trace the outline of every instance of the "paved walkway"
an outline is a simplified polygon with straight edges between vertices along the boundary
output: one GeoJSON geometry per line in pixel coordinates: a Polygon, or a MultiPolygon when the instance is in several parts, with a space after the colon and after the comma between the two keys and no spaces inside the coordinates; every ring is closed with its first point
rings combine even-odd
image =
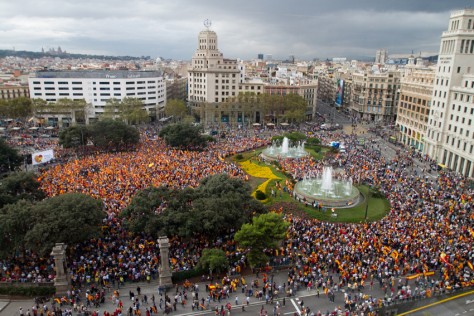
{"type": "MultiPolygon", "coordinates": [[[[239,286],[236,292],[230,294],[230,298],[219,302],[208,299],[208,294],[206,291],[206,283],[199,282],[199,299],[205,298],[206,311],[193,311],[190,302],[184,305],[178,304],[177,309],[169,315],[209,315],[214,314],[213,310],[216,306],[220,308],[228,303],[233,306],[232,315],[258,315],[259,311],[263,308],[269,311],[269,315],[273,315],[272,312],[276,305],[266,304],[265,299],[260,300],[254,297],[250,297],[250,304],[245,306],[245,312],[242,312],[242,306],[246,301],[246,297],[239,286]],[[239,301],[236,305],[236,297],[239,301]]],[[[298,290],[294,296],[288,297],[281,292],[275,300],[278,301],[282,311],[282,315],[288,313],[298,312],[299,303],[304,300],[306,306],[310,307],[314,311],[320,310],[323,312],[332,311],[339,306],[344,307],[343,292],[341,291],[335,293],[336,297],[335,302],[331,302],[321,290],[320,297],[317,298],[317,289],[308,290],[306,288],[298,290]]],[[[151,301],[154,294],[155,297],[155,303],[158,308],[158,315],[163,315],[164,313],[159,307],[160,296],[158,292],[158,284],[156,280],[149,283],[142,282],[140,283],[129,283],[120,288],[120,298],[123,303],[124,311],[123,315],[127,315],[126,311],[132,306],[132,302],[129,297],[129,292],[132,291],[137,295],[136,287],[140,286],[141,290],[141,299],[146,295],[148,299],[148,304],[141,304],[142,315],[145,315],[145,308],[149,308],[153,305],[151,301]]],[[[34,303],[33,299],[28,299],[24,300],[16,300],[10,301],[0,313],[0,315],[19,316],[19,310],[21,306],[25,312],[32,307],[34,303]]],[[[112,313],[116,308],[111,299],[114,290],[110,290],[106,295],[106,299],[105,303],[96,308],[102,316],[104,311],[112,313]]],[[[288,274],[286,270],[274,273],[274,281],[277,286],[283,285],[286,282],[288,274]]],[[[383,296],[383,292],[377,284],[371,291],[368,287],[362,293],[378,298],[383,296]]],[[[248,284],[256,278],[255,274],[243,276],[248,284]]],[[[167,293],[174,302],[175,289],[169,289],[167,293]]],[[[190,301],[191,294],[188,290],[188,301],[190,301]]],[[[260,286],[262,283],[262,274],[260,274],[260,286]]],[[[82,315],[79,313],[73,313],[73,315],[82,315]]],[[[272,275],[267,275],[270,280],[272,275]]],[[[4,302],[0,302],[0,307],[4,302]]],[[[180,292],[183,289],[181,285],[180,292]]],[[[49,302],[48,306],[52,306],[49,302]]]]}

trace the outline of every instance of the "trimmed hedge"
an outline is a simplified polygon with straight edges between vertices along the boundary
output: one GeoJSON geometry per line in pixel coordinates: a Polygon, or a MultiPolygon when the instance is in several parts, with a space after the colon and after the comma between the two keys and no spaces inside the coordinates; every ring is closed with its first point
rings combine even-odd
{"type": "Polygon", "coordinates": [[[256,199],[261,201],[266,199],[267,198],[265,193],[260,190],[257,190],[255,194],[256,199]]]}
{"type": "Polygon", "coordinates": [[[35,285],[30,286],[24,285],[26,286],[0,286],[0,295],[24,296],[32,297],[39,296],[51,296],[55,294],[56,290],[55,286],[39,286],[35,285]]]}
{"type": "Polygon", "coordinates": [[[178,283],[187,279],[193,278],[196,277],[200,276],[205,272],[201,269],[195,268],[195,269],[176,272],[175,271],[172,275],[172,282],[174,283],[178,283]]]}

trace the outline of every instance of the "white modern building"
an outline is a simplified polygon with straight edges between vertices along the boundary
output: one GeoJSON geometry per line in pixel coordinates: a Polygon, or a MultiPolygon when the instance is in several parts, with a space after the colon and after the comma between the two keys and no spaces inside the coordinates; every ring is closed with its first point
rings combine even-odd
{"type": "MultiPolygon", "coordinates": [[[[86,116],[86,123],[96,120],[104,111],[107,101],[113,98],[119,100],[126,98],[135,98],[141,100],[144,107],[152,118],[156,118],[163,109],[166,102],[166,85],[161,71],[118,71],[96,70],[92,71],[42,71],[35,73],[33,77],[29,78],[30,99],[42,99],[48,102],[55,102],[60,99],[85,100],[88,105],[86,116]]],[[[53,118],[44,118],[47,120],[65,120],[66,122],[72,118],[64,117],[55,117],[53,118]]]]}
{"type": "Polygon", "coordinates": [[[474,117],[474,9],[465,9],[451,13],[448,30],[442,33],[439,56],[436,71],[431,108],[429,118],[424,152],[449,168],[463,175],[470,177],[474,177],[474,127],[473,123],[474,117]]]}

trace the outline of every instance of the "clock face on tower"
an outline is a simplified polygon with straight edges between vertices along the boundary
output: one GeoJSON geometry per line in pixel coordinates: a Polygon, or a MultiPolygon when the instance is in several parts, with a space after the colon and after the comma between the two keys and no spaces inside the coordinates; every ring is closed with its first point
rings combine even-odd
{"type": "Polygon", "coordinates": [[[203,23],[206,28],[209,28],[210,27],[212,23],[211,20],[207,19],[205,19],[203,23]]]}

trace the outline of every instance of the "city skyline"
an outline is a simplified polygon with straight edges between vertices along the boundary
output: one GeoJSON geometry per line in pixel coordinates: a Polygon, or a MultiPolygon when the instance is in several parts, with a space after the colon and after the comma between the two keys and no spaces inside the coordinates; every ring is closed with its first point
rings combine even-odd
{"type": "Polygon", "coordinates": [[[219,36],[218,48],[228,58],[254,59],[259,53],[270,54],[276,59],[285,59],[292,55],[299,59],[342,57],[373,57],[377,49],[387,49],[390,54],[426,51],[438,52],[441,33],[445,30],[450,12],[465,8],[471,2],[466,0],[444,1],[412,1],[406,0],[391,2],[372,0],[353,1],[343,0],[329,2],[304,0],[297,3],[265,1],[252,2],[244,0],[237,4],[210,0],[196,3],[186,0],[167,3],[155,3],[147,0],[139,1],[105,0],[98,3],[88,0],[77,2],[68,0],[60,2],[56,0],[32,1],[28,0],[20,3],[11,1],[0,3],[0,49],[10,49],[38,51],[60,46],[70,53],[113,55],[147,56],[189,60],[196,49],[198,33],[206,27],[202,23],[206,18],[212,21],[211,29],[219,36]]]}

